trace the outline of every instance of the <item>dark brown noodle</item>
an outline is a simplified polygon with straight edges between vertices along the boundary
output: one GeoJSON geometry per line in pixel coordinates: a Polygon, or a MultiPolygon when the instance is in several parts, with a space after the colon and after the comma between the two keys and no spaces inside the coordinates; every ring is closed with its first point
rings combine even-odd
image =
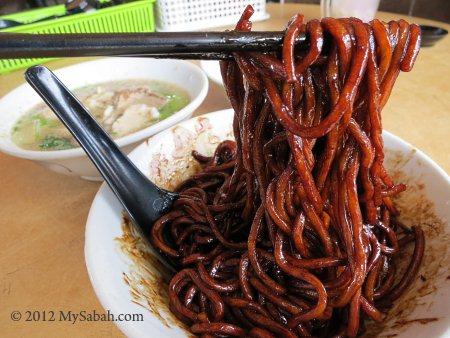
{"type": "MultiPolygon", "coordinates": [[[[314,336],[321,337],[354,337],[362,333],[364,319],[382,320],[380,309],[390,306],[414,280],[423,257],[425,244],[423,231],[417,225],[410,230],[396,222],[397,212],[391,198],[407,188],[402,184],[394,184],[383,166],[384,155],[380,112],[388,99],[399,72],[411,70],[420,46],[420,29],[402,20],[385,23],[375,20],[367,24],[355,18],[341,19],[326,18],[305,23],[299,14],[291,20],[286,31],[281,53],[235,53],[233,61],[221,61],[221,70],[226,90],[235,113],[233,125],[235,141],[222,141],[211,158],[193,153],[204,169],[177,187],[181,196],[175,203],[172,210],[154,224],[150,237],[156,247],[179,263],[180,269],[170,283],[170,308],[178,319],[190,326],[191,331],[203,337],[255,337],[260,338],[314,336]],[[396,257],[411,241],[415,243],[411,262],[402,276],[397,276],[396,257]],[[309,50],[299,52],[294,46],[296,38],[302,31],[309,37],[309,50]]],[[[248,32],[251,28],[252,7],[247,7],[235,29],[248,32]]]]}

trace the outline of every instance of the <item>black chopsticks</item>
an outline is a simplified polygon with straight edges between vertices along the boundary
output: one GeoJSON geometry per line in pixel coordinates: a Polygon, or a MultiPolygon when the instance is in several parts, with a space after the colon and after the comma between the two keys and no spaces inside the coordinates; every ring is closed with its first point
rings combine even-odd
{"type": "MultiPolygon", "coordinates": [[[[230,32],[181,32],[159,33],[105,33],[83,34],[34,34],[0,33],[0,58],[5,59],[56,57],[103,56],[146,56],[158,58],[205,59],[226,59],[230,57],[232,52],[247,51],[271,51],[281,48],[284,32],[230,32]]],[[[297,43],[302,46],[307,44],[306,35],[302,34],[297,38],[297,43]]]]}

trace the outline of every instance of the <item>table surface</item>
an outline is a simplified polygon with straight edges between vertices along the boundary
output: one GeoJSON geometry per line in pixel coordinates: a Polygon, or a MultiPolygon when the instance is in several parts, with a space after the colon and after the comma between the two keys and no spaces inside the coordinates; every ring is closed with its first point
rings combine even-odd
{"type": "MultiPolygon", "coordinates": [[[[75,337],[124,337],[112,322],[79,322],[74,325],[68,322],[26,322],[26,311],[71,311],[75,313],[82,311],[104,313],[89,281],[84,258],[84,238],[85,224],[90,206],[100,184],[53,173],[34,163],[0,153],[0,204],[1,208],[0,225],[3,234],[0,238],[0,330],[5,337],[58,337],[62,336],[75,337]],[[19,321],[13,321],[10,314],[14,311],[20,311],[24,317],[19,321]]],[[[425,152],[450,174],[450,148],[449,144],[450,124],[450,91],[449,72],[450,38],[446,37],[434,47],[422,49],[412,73],[402,73],[383,112],[384,127],[425,152]]],[[[303,13],[307,20],[320,17],[319,7],[315,5],[289,4],[268,4],[267,8],[272,18],[254,24],[254,30],[281,30],[292,16],[298,12],[303,13]]],[[[211,82],[208,97],[198,109],[196,115],[230,107],[223,88],[211,82]]],[[[0,77],[0,98],[23,81],[23,69],[0,77]]],[[[47,64],[52,69],[83,61],[80,59],[65,59],[51,62],[47,64]]],[[[380,12],[376,16],[386,21],[399,18],[398,14],[380,12]]],[[[410,22],[434,24],[430,20],[403,17],[410,22]]],[[[449,30],[450,24],[434,23],[449,30]]]]}

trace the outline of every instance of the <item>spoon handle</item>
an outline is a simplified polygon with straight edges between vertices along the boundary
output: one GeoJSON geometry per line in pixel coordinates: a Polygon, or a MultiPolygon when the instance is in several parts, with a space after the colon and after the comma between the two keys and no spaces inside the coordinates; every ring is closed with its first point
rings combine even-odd
{"type": "Polygon", "coordinates": [[[153,183],[123,154],[115,143],[80,102],[48,68],[39,65],[29,68],[25,74],[25,78],[61,120],[80,144],[130,216],[134,223],[140,226],[147,238],[152,223],[167,212],[178,195],[167,191],[160,188],[153,183]]]}

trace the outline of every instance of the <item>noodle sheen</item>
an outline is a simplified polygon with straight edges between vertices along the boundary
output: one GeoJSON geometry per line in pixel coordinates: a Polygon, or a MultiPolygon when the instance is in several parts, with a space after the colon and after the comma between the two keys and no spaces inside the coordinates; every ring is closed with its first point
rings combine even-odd
{"type": "MultiPolygon", "coordinates": [[[[394,183],[383,166],[384,155],[380,112],[387,101],[400,70],[410,71],[420,49],[420,28],[402,20],[385,23],[375,20],[367,24],[355,18],[343,19],[325,18],[304,23],[302,15],[296,15],[287,26],[282,51],[267,53],[234,53],[234,61],[221,61],[221,70],[226,91],[235,112],[233,126],[235,141],[223,141],[211,157],[192,152],[204,169],[177,187],[180,196],[172,210],[153,225],[150,237],[155,246],[178,263],[180,270],[171,280],[169,289],[170,309],[178,319],[188,325],[191,331],[203,337],[251,337],[260,338],[313,336],[320,337],[354,337],[364,332],[364,319],[381,321],[382,310],[391,306],[414,280],[423,257],[425,245],[424,233],[419,226],[408,228],[395,221],[398,214],[391,198],[406,189],[406,185],[394,183]],[[412,241],[415,249],[403,275],[398,276],[396,257],[412,241]],[[306,33],[309,40],[309,50],[298,51],[293,45],[299,33],[306,33]]],[[[248,32],[251,28],[252,7],[247,7],[235,29],[248,32]]]]}

